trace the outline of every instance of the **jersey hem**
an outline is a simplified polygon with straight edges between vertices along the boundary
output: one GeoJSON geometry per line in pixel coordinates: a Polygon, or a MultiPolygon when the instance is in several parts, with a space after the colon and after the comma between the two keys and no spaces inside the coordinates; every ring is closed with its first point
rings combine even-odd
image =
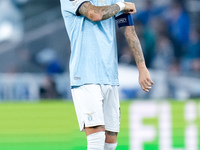
{"type": "Polygon", "coordinates": [[[71,89],[85,85],[93,84],[100,85],[105,85],[118,86],[121,84],[117,83],[82,83],[84,84],[79,84],[75,85],[77,84],[73,85],[69,85],[71,86],[71,89]]]}

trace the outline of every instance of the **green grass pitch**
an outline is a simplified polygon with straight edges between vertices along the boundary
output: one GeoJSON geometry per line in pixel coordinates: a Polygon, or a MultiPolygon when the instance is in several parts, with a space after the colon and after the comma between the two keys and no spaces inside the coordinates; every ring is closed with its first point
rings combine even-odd
{"type": "MultiPolygon", "coordinates": [[[[86,141],[85,134],[79,131],[79,129],[74,108],[73,103],[69,102],[57,101],[44,101],[46,102],[30,103],[1,103],[0,106],[0,150],[86,150],[86,141]]],[[[121,102],[121,130],[118,137],[118,146],[117,150],[127,150],[129,146],[128,116],[128,112],[129,102],[121,102]]]]}

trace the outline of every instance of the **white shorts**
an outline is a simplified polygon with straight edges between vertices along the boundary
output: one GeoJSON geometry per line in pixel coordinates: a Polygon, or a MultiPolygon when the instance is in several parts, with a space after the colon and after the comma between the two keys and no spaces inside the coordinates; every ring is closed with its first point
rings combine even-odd
{"type": "Polygon", "coordinates": [[[118,86],[104,85],[100,85],[88,84],[90,85],[85,85],[74,88],[71,90],[77,116],[79,124],[80,130],[84,132],[84,127],[91,127],[101,125],[105,125],[105,130],[115,132],[119,132],[120,122],[120,108],[118,90],[118,86]]]}

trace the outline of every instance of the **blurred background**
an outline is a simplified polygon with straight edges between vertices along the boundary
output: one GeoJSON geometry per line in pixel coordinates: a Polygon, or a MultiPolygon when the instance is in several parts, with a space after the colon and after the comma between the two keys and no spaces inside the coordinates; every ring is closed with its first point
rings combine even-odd
{"type": "MultiPolygon", "coordinates": [[[[138,11],[135,15],[134,22],[137,34],[141,42],[147,66],[151,73],[152,78],[155,83],[151,92],[147,94],[142,91],[138,83],[138,71],[122,31],[117,28],[119,71],[120,86],[119,89],[121,102],[122,112],[121,134],[119,136],[119,145],[118,149],[149,150],[195,150],[200,149],[200,119],[199,121],[200,76],[200,0],[128,0],[135,3],[138,11]],[[140,119],[136,129],[134,124],[138,119],[138,114],[144,114],[140,119]],[[143,127],[146,125],[156,129],[149,130],[143,127]],[[142,131],[146,131],[144,137],[140,136],[142,131]],[[162,132],[163,128],[170,132],[162,132]],[[130,109],[137,107],[142,109],[130,109]],[[141,119],[146,115],[146,119],[141,119]],[[162,126],[163,122],[167,126],[162,126]]],[[[4,150],[31,149],[35,150],[54,149],[85,149],[86,142],[83,134],[79,132],[70,92],[69,73],[70,44],[61,13],[59,0],[42,0],[38,1],[34,0],[0,0],[0,115],[0,149],[4,150]],[[76,139],[81,139],[80,145],[76,145],[76,139]]]]}

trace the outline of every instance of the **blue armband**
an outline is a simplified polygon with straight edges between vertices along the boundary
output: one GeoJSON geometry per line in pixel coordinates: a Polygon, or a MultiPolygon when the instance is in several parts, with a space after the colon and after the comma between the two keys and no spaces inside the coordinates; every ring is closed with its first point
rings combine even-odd
{"type": "Polygon", "coordinates": [[[114,19],[117,20],[118,26],[119,28],[125,26],[133,26],[134,24],[133,18],[133,14],[123,14],[118,16],[114,19]]]}

